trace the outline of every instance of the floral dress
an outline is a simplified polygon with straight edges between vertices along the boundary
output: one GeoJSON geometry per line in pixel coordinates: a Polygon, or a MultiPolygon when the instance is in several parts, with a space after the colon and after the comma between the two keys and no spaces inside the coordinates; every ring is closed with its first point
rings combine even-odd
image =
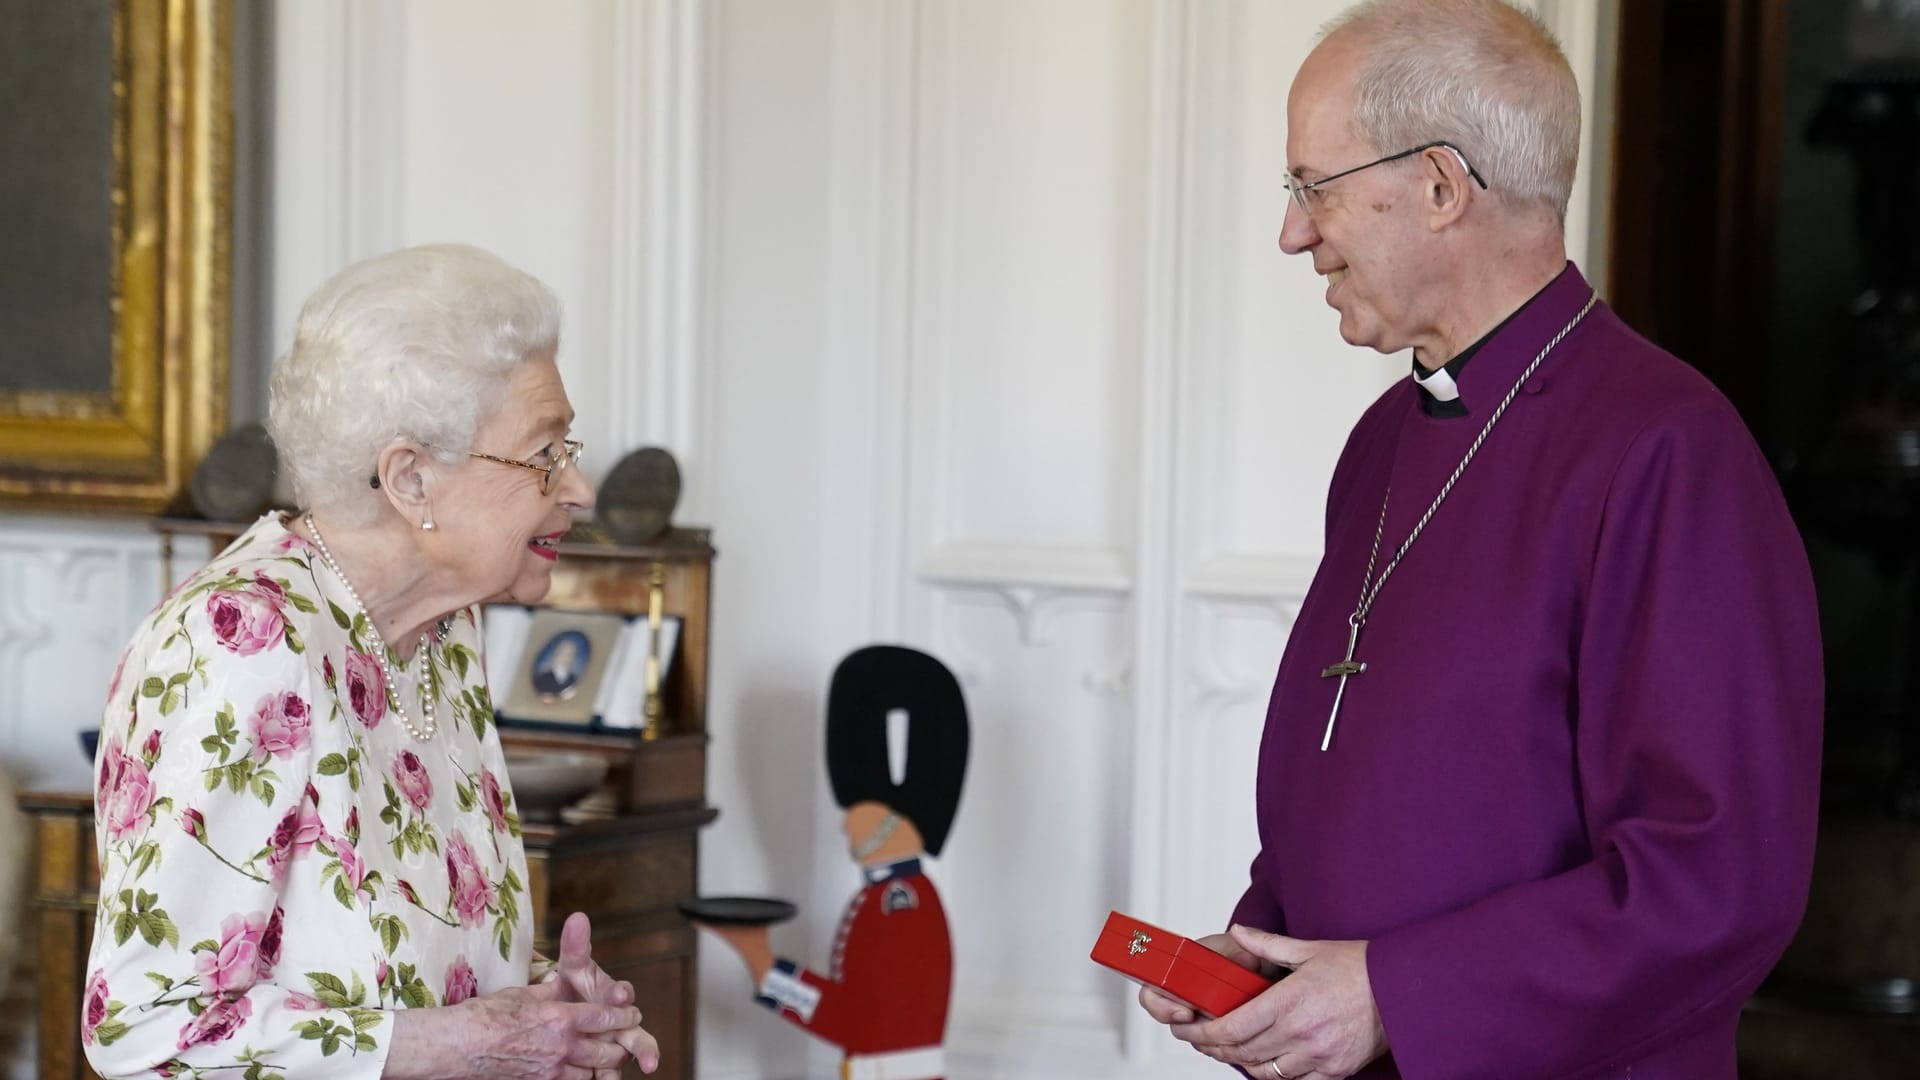
{"type": "Polygon", "coordinates": [[[525,858],[485,679],[474,613],[463,610],[427,654],[402,667],[395,698],[419,724],[428,687],[437,693],[438,733],[421,743],[394,716],[372,626],[316,551],[270,514],[156,608],[123,655],[106,705],[97,764],[96,814],[101,890],[83,1009],[82,1038],[89,1061],[102,1076],[378,1077],[388,1054],[395,1008],[447,1005],[527,981],[532,939],[525,858]]]}

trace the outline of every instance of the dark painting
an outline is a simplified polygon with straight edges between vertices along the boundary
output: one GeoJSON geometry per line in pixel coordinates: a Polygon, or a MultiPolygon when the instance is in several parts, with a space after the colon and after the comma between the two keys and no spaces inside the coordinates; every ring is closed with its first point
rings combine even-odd
{"type": "Polygon", "coordinates": [[[106,394],[113,389],[113,336],[114,25],[112,0],[0,0],[0,189],[0,390],[106,394]]]}

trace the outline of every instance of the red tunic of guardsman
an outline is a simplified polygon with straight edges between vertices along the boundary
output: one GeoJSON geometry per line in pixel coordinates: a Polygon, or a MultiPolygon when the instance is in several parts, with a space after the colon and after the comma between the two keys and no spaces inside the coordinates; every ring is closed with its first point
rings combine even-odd
{"type": "Polygon", "coordinates": [[[865,870],[867,882],[848,905],[837,932],[830,972],[822,975],[780,959],[762,982],[760,1001],[794,1023],[847,1052],[845,1075],[938,1080],[945,1072],[942,1048],[951,986],[951,946],[943,907],[932,881],[922,873],[919,858],[910,858],[865,870]]]}

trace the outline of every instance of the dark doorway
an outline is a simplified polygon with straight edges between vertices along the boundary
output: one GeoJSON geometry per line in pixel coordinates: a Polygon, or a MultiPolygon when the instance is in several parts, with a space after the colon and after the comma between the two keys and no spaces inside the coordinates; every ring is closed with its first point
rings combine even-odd
{"type": "Polygon", "coordinates": [[[1807,921],[1742,1028],[1741,1069],[1747,1080],[1910,1077],[1920,1057],[1920,0],[1622,0],[1619,9],[1618,95],[1610,245],[1610,299],[1626,321],[1703,371],[1737,406],[1779,475],[1805,539],[1820,596],[1829,689],[1821,839],[1807,921]]]}

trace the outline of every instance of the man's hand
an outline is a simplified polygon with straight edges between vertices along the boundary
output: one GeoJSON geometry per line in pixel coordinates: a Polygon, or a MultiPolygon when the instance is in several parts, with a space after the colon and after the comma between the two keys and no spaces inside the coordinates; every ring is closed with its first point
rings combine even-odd
{"type": "Polygon", "coordinates": [[[1244,1068],[1262,1080],[1279,1077],[1339,1080],[1352,1075],[1388,1051],[1387,1040],[1371,990],[1364,941],[1302,941],[1236,925],[1231,931],[1232,953],[1209,940],[1203,942],[1250,968],[1263,959],[1294,973],[1228,1016],[1203,1022],[1193,1018],[1191,1010],[1159,994],[1151,1005],[1143,992],[1142,1003],[1154,1017],[1170,1023],[1172,1034],[1214,1059],[1244,1068]]]}
{"type": "MultiPolygon", "coordinates": [[[[1151,986],[1143,985],[1139,995],[1139,1002],[1145,1011],[1158,1022],[1166,1025],[1185,1024],[1195,1021],[1196,1015],[1190,1005],[1151,986]]],[[[1222,955],[1249,970],[1272,976],[1275,971],[1263,971],[1268,965],[1263,965],[1261,959],[1243,949],[1227,934],[1214,934],[1198,939],[1196,943],[1222,955]]]]}

